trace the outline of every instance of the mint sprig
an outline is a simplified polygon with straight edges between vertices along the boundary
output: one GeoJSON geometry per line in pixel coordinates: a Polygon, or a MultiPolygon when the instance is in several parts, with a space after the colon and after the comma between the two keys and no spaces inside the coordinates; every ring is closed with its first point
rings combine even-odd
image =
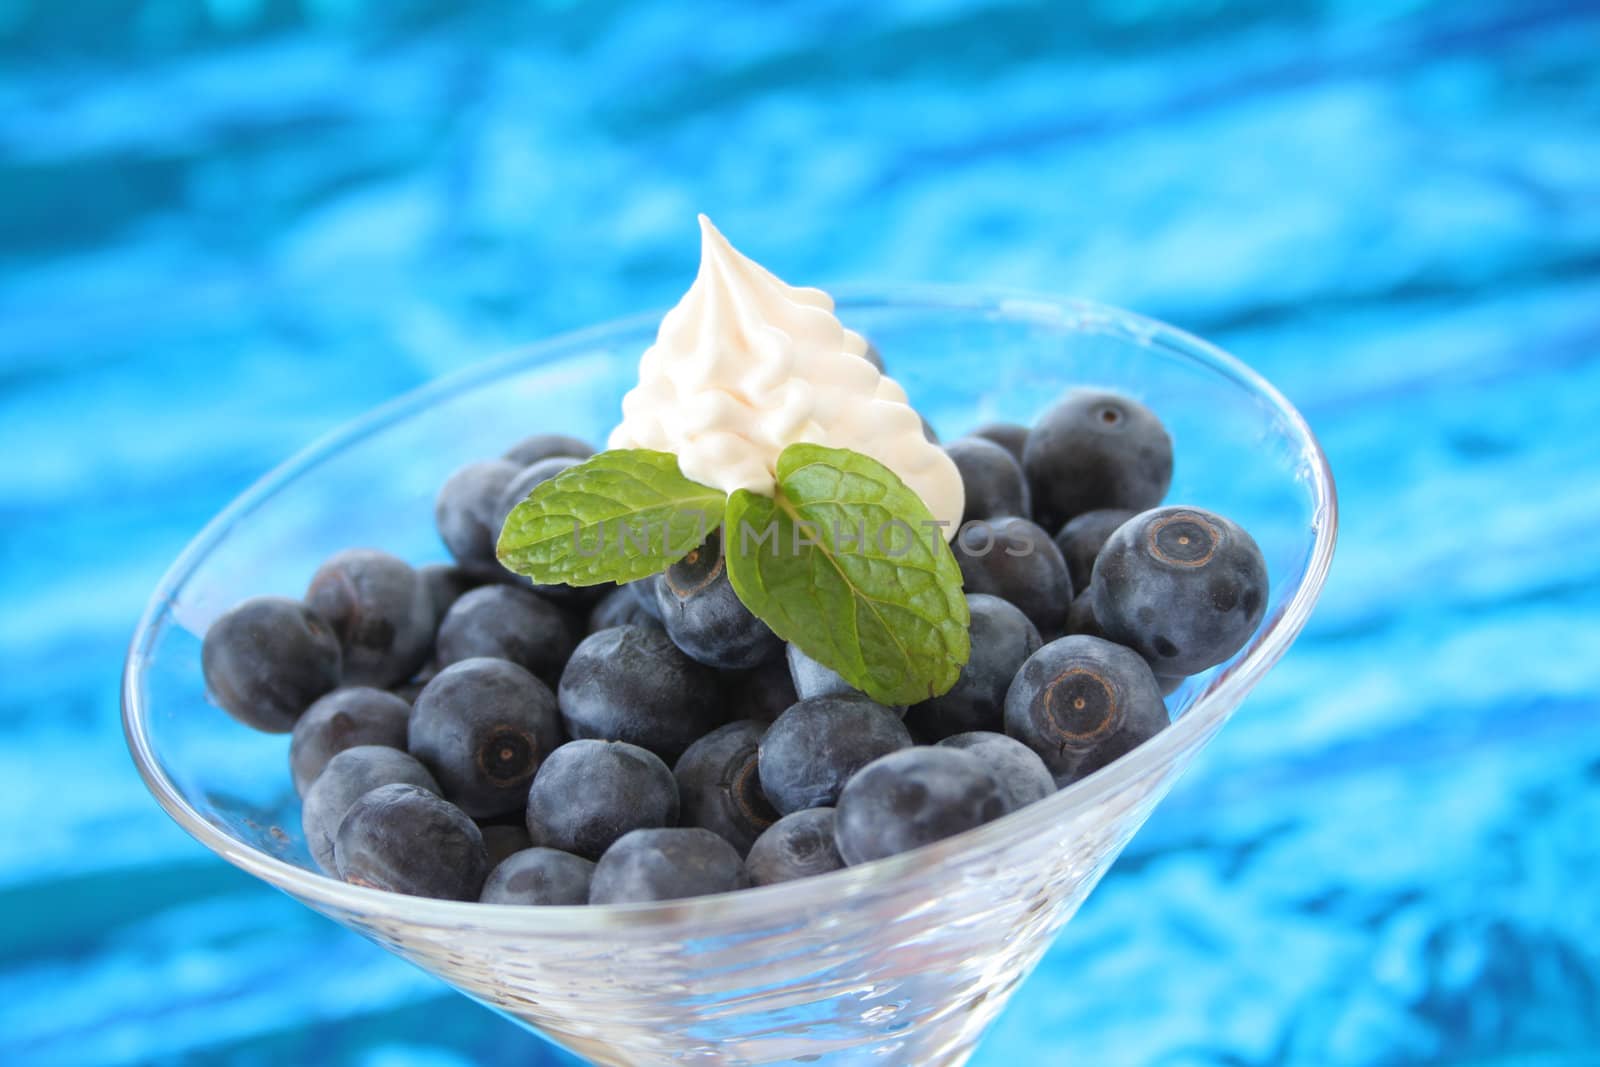
{"type": "Polygon", "coordinates": [[[608,582],[627,582],[659,573],[703,542],[722,523],[727,497],[722,491],[694,483],[683,476],[674,454],[647,450],[604,451],[540,484],[507,518],[497,543],[497,556],[504,566],[541,584],[593,585],[608,582]]]}
{"type": "Polygon", "coordinates": [[[949,691],[969,656],[968,611],[959,570],[944,535],[919,497],[890,470],[865,454],[799,443],[786,448],[777,460],[777,490],[772,497],[741,490],[731,496],[686,479],[671,453],[624,449],[602,453],[541,484],[512,512],[501,534],[498,551],[502,564],[543,584],[588,585],[636,580],[663,571],[723,525],[722,548],[732,586],[742,602],[775,632],[870,696],[886,704],[911,704],[949,691]]]}
{"type": "Polygon", "coordinates": [[[911,704],[939,695],[952,687],[969,655],[968,608],[961,591],[961,574],[942,532],[919,497],[880,462],[851,451],[801,444],[787,447],[778,459],[778,494],[770,498],[740,490],[730,500],[723,539],[730,579],[741,600],[779,635],[884,704],[911,704]]]}

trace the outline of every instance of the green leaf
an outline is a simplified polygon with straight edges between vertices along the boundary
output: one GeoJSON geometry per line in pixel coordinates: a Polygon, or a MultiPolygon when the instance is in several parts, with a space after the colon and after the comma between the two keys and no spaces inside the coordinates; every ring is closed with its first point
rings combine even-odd
{"type": "Polygon", "coordinates": [[[777,462],[778,492],[772,499],[740,489],[729,500],[722,543],[730,577],[738,597],[778,634],[876,700],[888,704],[913,704],[950,690],[969,655],[969,617],[958,566],[941,530],[919,497],[885,466],[859,453],[799,443],[786,448],[777,462]]]}
{"type": "Polygon", "coordinates": [[[648,450],[604,451],[538,485],[509,515],[498,539],[497,556],[506,567],[539,583],[582,586],[635,580],[658,573],[700,544],[722,521],[727,499],[723,492],[685,479],[673,454],[648,450]]]}

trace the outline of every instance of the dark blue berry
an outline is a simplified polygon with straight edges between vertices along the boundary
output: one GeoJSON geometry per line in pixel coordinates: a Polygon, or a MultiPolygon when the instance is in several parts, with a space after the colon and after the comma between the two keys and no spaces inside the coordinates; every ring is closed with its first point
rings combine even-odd
{"type": "Polygon", "coordinates": [[[984,594],[968,593],[970,654],[953,688],[941,695],[910,707],[905,717],[906,725],[917,740],[927,743],[968,731],[1002,729],[1004,698],[1014,676],[1025,660],[1043,643],[1037,630],[1020,609],[1005,600],[984,594]]]}
{"type": "Polygon", "coordinates": [[[915,849],[982,825],[1009,812],[1005,791],[995,773],[974,753],[948,747],[914,747],[881,756],[851,778],[837,801],[835,833],[839,853],[847,865],[856,865],[915,849]]]}
{"type": "Polygon", "coordinates": [[[482,579],[458,565],[442,564],[430,564],[417,569],[419,577],[428,591],[434,614],[434,624],[436,628],[455,601],[463,595],[481,584],[482,579]]]}
{"type": "Polygon", "coordinates": [[[1044,762],[1061,788],[1103,767],[1159,732],[1168,724],[1168,715],[1150,668],[1136,653],[1118,644],[1087,636],[1068,636],[1045,645],[1025,663],[1007,694],[1005,718],[1005,733],[1029,746],[1044,762]]]}
{"type": "Polygon", "coordinates": [[[761,789],[758,768],[759,743],[768,726],[762,722],[743,720],[724,725],[699,739],[686,750],[673,769],[682,803],[682,825],[703,827],[717,833],[743,854],[778,817],[761,789]]]}
{"type": "Polygon", "coordinates": [[[302,804],[302,825],[308,848],[318,865],[330,873],[337,873],[334,863],[334,839],[339,826],[349,809],[359,797],[380,786],[396,783],[412,785],[438,793],[439,788],[434,778],[420,762],[403,751],[383,746],[366,745],[346,749],[334,755],[306,790],[302,804]]]}
{"type": "Polygon", "coordinates": [[[1004,517],[964,526],[952,544],[967,592],[999,596],[1021,609],[1043,636],[1057,633],[1066,621],[1072,598],[1072,584],[1059,550],[1041,526],[1021,517],[1004,517]]]}
{"type": "Polygon", "coordinates": [[[709,666],[727,669],[748,669],[776,656],[784,646],[781,640],[739,600],[727,575],[720,533],[713,533],[706,541],[656,577],[655,593],[657,610],[668,635],[690,657],[709,666]]]}
{"type": "Polygon", "coordinates": [[[514,589],[532,588],[544,601],[557,609],[564,623],[569,649],[590,633],[589,624],[592,609],[601,603],[610,586],[600,585],[589,587],[567,587],[576,595],[553,599],[546,593],[537,593],[538,588],[529,582],[527,586],[513,582],[514,589]]]}
{"type": "Polygon", "coordinates": [[[651,576],[646,578],[626,583],[621,588],[633,594],[642,610],[659,625],[661,621],[661,613],[656,594],[656,576],[651,576]]]}
{"type": "Polygon", "coordinates": [[[239,721],[262,731],[288,732],[309,705],[339,684],[342,652],[332,626],[303,603],[283,597],[257,597],[245,601],[218,617],[208,628],[202,646],[202,667],[206,685],[214,701],[239,721]]]}
{"type": "Polygon", "coordinates": [[[1173,464],[1172,443],[1164,427],[1152,411],[1129,397],[1094,389],[1073,389],[1031,428],[1022,460],[1032,493],[1034,518],[1049,530],[1056,530],[1076,516],[1092,510],[1114,508],[1141,511],[1159,504],[1171,483],[1173,464]]]}
{"type": "Polygon", "coordinates": [[[459,808],[426,789],[404,784],[390,784],[373,789],[356,800],[339,826],[335,839],[335,861],[340,877],[348,882],[398,893],[452,900],[476,900],[490,868],[480,830],[473,821],[459,808]]]}
{"type": "Polygon", "coordinates": [[[1002,422],[987,424],[973,431],[970,436],[987,439],[1001,446],[1021,464],[1026,440],[1029,433],[1029,428],[1019,424],[1002,422]]]}
{"type": "MultiPolygon", "coordinates": [[[[659,626],[659,616],[654,612],[646,608],[640,597],[629,584],[610,590],[594,605],[587,618],[584,631],[585,635],[622,625],[636,625],[659,626]]],[[[653,607],[654,595],[652,589],[650,599],[653,607]]]]}
{"type": "MultiPolygon", "coordinates": [[[[843,679],[838,673],[809,656],[797,646],[790,644],[785,647],[785,658],[790,681],[797,699],[836,695],[866,698],[864,693],[843,679]]],[[[906,712],[906,705],[893,705],[888,708],[903,719],[906,712]]],[[[778,710],[786,710],[788,704],[778,710]]]]}
{"type": "Polygon", "coordinates": [[[626,625],[594,633],[578,645],[561,676],[558,692],[561,712],[570,737],[626,741],[651,750],[664,760],[673,761],[696,739],[722,723],[723,713],[716,673],[686,656],[660,628],[626,625]]]}
{"type": "Polygon", "coordinates": [[[835,844],[835,808],[823,807],[795,812],[780,819],[762,833],[750,849],[745,863],[753,886],[763,886],[827,873],[845,866],[835,844]]]}
{"type": "Polygon", "coordinates": [[[389,692],[406,702],[408,707],[414,705],[416,698],[424,687],[427,680],[431,680],[431,675],[425,670],[417,679],[389,688],[389,692]]]}
{"type": "Polygon", "coordinates": [[[1029,517],[1031,509],[1028,485],[1018,460],[999,444],[981,437],[968,437],[953,442],[944,448],[961,475],[965,493],[963,523],[1008,516],[1029,517]]]}
{"type": "Polygon", "coordinates": [[[1086,587],[1083,594],[1075,598],[1068,613],[1064,634],[1092,636],[1104,639],[1105,635],[1094,615],[1088,589],[1086,587]]]}
{"type": "Polygon", "coordinates": [[[861,696],[861,692],[848,683],[835,671],[812,658],[795,645],[789,643],[786,647],[786,660],[793,688],[799,699],[836,695],[861,696]]]}
{"type": "Polygon", "coordinates": [[[1120,526],[1097,557],[1089,592],[1094,616],[1107,638],[1135,649],[1160,674],[1171,677],[1196,673],[1226,660],[1244,646],[1261,621],[1267,607],[1268,577],[1264,559],[1254,540],[1240,527],[1219,515],[1196,508],[1168,507],[1146,512],[1120,526]]]}
{"type": "Polygon", "coordinates": [[[723,704],[727,717],[731,719],[749,719],[769,724],[799,699],[790,673],[790,663],[782,656],[747,670],[718,672],[723,704]]]}
{"type": "Polygon", "coordinates": [[[470,463],[458,469],[444,483],[435,500],[435,522],[441,538],[452,555],[463,568],[475,574],[494,577],[503,573],[495,553],[501,527],[500,498],[509,484],[522,470],[522,465],[502,460],[491,460],[470,463]]]}
{"type": "Polygon", "coordinates": [[[591,457],[596,452],[592,446],[581,439],[567,435],[544,433],[529,436],[507,450],[503,458],[523,468],[549,458],[566,457],[582,460],[591,457]]]}
{"type": "Polygon", "coordinates": [[[408,702],[393,693],[368,687],[352,687],[335,690],[316,701],[295,724],[290,745],[290,766],[295,789],[302,796],[334,755],[341,751],[360,745],[380,745],[402,750],[406,748],[408,724],[411,708],[408,702]]]}
{"type": "Polygon", "coordinates": [[[479,821],[478,825],[483,838],[491,870],[512,854],[532,848],[533,844],[519,814],[517,823],[479,821]]]}
{"type": "Polygon", "coordinates": [[[1095,559],[1112,533],[1137,513],[1125,509],[1100,509],[1084,513],[1067,522],[1056,535],[1054,540],[1067,565],[1075,593],[1081,596],[1088,588],[1095,559]]]}
{"type": "Polygon", "coordinates": [[[986,731],[975,731],[952,736],[940,741],[939,745],[972,752],[996,775],[1005,794],[1008,810],[1016,810],[1056,792],[1053,776],[1040,757],[1028,746],[1004,734],[986,731]]]}
{"type": "Polygon", "coordinates": [[[528,792],[526,822],[530,838],[537,844],[597,860],[614,841],[634,829],[674,826],[678,821],[681,800],[672,771],[654,753],[630,743],[578,739],[560,747],[545,761],[528,792]]]}
{"type": "Polygon", "coordinates": [[[434,605],[430,590],[411,566],[395,556],[372,549],[349,549],[332,555],[313,576],[305,598],[307,605],[328,621],[341,644],[344,684],[386,687],[411,679],[428,659],[434,631],[434,605]]]}
{"type": "Polygon", "coordinates": [[[748,877],[738,852],[720,836],[702,828],[637,829],[617,840],[600,859],[594,872],[589,899],[590,904],[617,904],[670,900],[735,891],[749,886],[748,877]]]}
{"type": "Polygon", "coordinates": [[[504,659],[522,666],[550,685],[556,684],[574,645],[563,613],[531,590],[505,585],[490,585],[469,591],[455,602],[440,625],[436,639],[436,662],[442,667],[466,659],[482,657],[504,659]]]}
{"type": "Polygon", "coordinates": [[[442,784],[444,796],[476,818],[490,817],[523,809],[530,783],[541,764],[563,741],[556,700],[548,687],[524,668],[504,660],[478,658],[460,661],[443,669],[419,694],[410,717],[408,747],[442,784]]]}
{"type": "Polygon", "coordinates": [[[846,781],[859,769],[884,754],[911,746],[912,738],[896,713],[862,696],[834,695],[801,700],[777,718],[764,736],[759,747],[759,777],[762,790],[778,813],[788,814],[808,808],[834,805],[846,781]]]}
{"type": "Polygon", "coordinates": [[[478,898],[485,904],[555,906],[587,905],[595,864],[589,860],[552,848],[534,847],[510,855],[493,867],[478,898]]]}
{"type": "Polygon", "coordinates": [[[880,351],[872,343],[868,342],[863,357],[877,369],[881,375],[885,372],[885,365],[880,351]]]}

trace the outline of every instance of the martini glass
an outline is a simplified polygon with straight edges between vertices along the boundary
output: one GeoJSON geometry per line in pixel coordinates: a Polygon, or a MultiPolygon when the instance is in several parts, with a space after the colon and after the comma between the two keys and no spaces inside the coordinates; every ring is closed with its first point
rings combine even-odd
{"type": "Polygon", "coordinates": [[[297,594],[324,557],[352,544],[379,547],[418,562],[444,558],[432,525],[432,496],[450,471],[534,431],[561,431],[603,441],[659,317],[635,317],[537,345],[425,387],[324,438],[263,479],[206,527],[161,580],[131,644],[124,680],[124,725],[135,762],[156,799],[191,835],[229,861],[597,1064],[959,1064],[1162,797],[1301,630],[1327,576],[1337,527],[1334,488],[1323,454],[1302,418],[1267,382],[1229,355],[1172,327],[1101,305],[985,290],[900,288],[848,294],[838,305],[844,321],[873,340],[920,410],[947,436],[993,421],[1030,422],[1067,387],[1092,383],[1134,394],[1161,415],[1178,447],[1171,501],[1213,509],[1238,521],[1258,539],[1271,575],[1271,603],[1253,640],[1230,661],[1188,680],[1169,697],[1173,726],[1114,763],[1042,802],[930,847],[820,877],[727,895],[664,903],[595,907],[498,907],[401,896],[343,883],[318,872],[305,847],[287,765],[287,738],[250,732],[206,701],[200,663],[201,637],[215,616],[251,594],[297,594]]]}

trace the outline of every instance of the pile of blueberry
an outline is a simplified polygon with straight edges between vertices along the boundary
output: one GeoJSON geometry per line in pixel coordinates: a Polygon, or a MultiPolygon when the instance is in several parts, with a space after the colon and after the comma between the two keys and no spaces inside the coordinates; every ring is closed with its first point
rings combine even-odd
{"type": "Polygon", "coordinates": [[[1082,778],[1156,734],[1169,722],[1162,693],[1238,651],[1261,622],[1267,595],[1266,567],[1251,536],[1225,518],[1193,507],[1159,507],[1172,477],[1169,434],[1149,410],[1123,395],[1076,389],[1032,427],[993,424],[947,446],[967,485],[965,524],[954,542],[971,612],[971,658],[951,691],[911,707],[883,707],[775,635],[734,596],[716,536],[661,575],[628,585],[587,589],[535,586],[499,567],[493,548],[507,513],[537,485],[593,453],[574,438],[542,434],[452,474],[436,498],[436,523],[455,564],[416,568],[379,550],[340,551],[317,571],[304,598],[254,597],[220,617],[205,636],[202,667],[213,699],[242,722],[269,732],[291,732],[290,763],[310,853],[324,869],[350,882],[410,894],[503,904],[604,904],[681,898],[797,879],[903,852],[986,823],[1082,778]]]}

